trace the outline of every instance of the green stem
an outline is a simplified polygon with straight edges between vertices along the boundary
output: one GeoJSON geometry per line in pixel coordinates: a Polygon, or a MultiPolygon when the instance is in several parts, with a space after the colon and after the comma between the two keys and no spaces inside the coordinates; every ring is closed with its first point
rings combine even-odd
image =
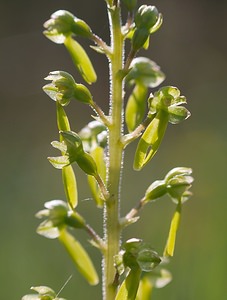
{"type": "Polygon", "coordinates": [[[123,97],[123,82],[122,78],[119,74],[123,66],[123,39],[121,31],[121,19],[120,8],[116,6],[116,7],[108,10],[111,32],[111,38],[112,54],[110,58],[110,67],[111,89],[110,93],[111,97],[110,102],[110,116],[112,120],[112,124],[109,128],[109,138],[108,145],[109,157],[107,185],[109,192],[109,199],[105,202],[104,219],[104,228],[105,240],[107,247],[103,260],[103,300],[111,300],[115,299],[117,288],[117,286],[114,282],[116,271],[114,265],[114,256],[119,253],[120,241],[119,208],[120,200],[120,183],[121,179],[122,157],[123,148],[121,142],[123,117],[122,119],[123,97]]]}

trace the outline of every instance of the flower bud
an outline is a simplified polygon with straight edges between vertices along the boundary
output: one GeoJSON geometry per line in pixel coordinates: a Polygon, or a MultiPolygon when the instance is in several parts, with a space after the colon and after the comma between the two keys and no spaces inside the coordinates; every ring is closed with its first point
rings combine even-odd
{"type": "Polygon", "coordinates": [[[145,85],[143,86],[154,88],[161,84],[165,78],[165,74],[161,71],[159,66],[153,61],[145,57],[138,57],[134,59],[133,60],[130,66],[130,71],[127,75],[125,79],[127,83],[132,84],[136,84],[145,85]]]}
{"type": "Polygon", "coordinates": [[[68,153],[70,163],[77,161],[78,158],[84,154],[84,152],[82,142],[79,136],[79,135],[72,131],[63,131],[65,132],[60,132],[61,136],[62,136],[65,143],[67,147],[67,155],[68,153]]]}
{"type": "Polygon", "coordinates": [[[183,104],[187,104],[186,99],[184,96],[180,96],[180,92],[178,88],[171,86],[165,86],[167,87],[163,87],[153,94],[151,94],[148,100],[149,113],[154,114],[158,112],[156,111],[162,110],[167,112],[168,116],[169,122],[173,124],[177,124],[184,120],[185,120],[190,116],[190,112],[184,107],[178,105],[183,104]]]}
{"type": "Polygon", "coordinates": [[[93,103],[92,96],[90,92],[87,88],[87,87],[81,84],[75,84],[74,96],[76,100],[77,100],[86,104],[91,104],[93,103]]]}
{"type": "Polygon", "coordinates": [[[83,127],[79,133],[80,138],[81,137],[85,151],[89,152],[89,153],[93,151],[96,148],[100,146],[103,148],[105,148],[107,143],[107,133],[106,128],[104,124],[98,121],[91,121],[84,127],[83,127]]]}
{"type": "Polygon", "coordinates": [[[168,194],[174,199],[175,199],[179,200],[188,189],[190,188],[193,181],[193,178],[190,176],[178,176],[168,181],[167,190],[168,194]]]}
{"type": "Polygon", "coordinates": [[[44,28],[46,29],[44,32],[45,36],[54,42],[60,44],[64,42],[65,36],[67,36],[71,34],[73,25],[74,23],[74,16],[70,12],[62,10],[59,10],[52,14],[50,19],[44,23],[44,28]]]}
{"type": "Polygon", "coordinates": [[[137,261],[139,265],[141,270],[145,272],[151,272],[156,266],[160,264],[161,260],[158,254],[147,245],[144,245],[143,247],[138,253],[137,261]]]}
{"type": "Polygon", "coordinates": [[[174,178],[178,176],[180,176],[187,175],[187,176],[192,174],[192,170],[191,168],[183,167],[177,167],[171,170],[166,174],[165,179],[165,180],[167,184],[169,180],[174,178]]]}
{"type": "Polygon", "coordinates": [[[132,40],[132,47],[134,51],[138,51],[139,49],[143,47],[147,40],[149,36],[149,30],[146,28],[139,28],[137,29],[136,29],[133,35],[132,40]]]}
{"type": "Polygon", "coordinates": [[[192,170],[191,168],[179,167],[173,169],[166,175],[165,180],[166,185],[168,194],[172,199],[173,201],[178,203],[179,199],[183,202],[184,202],[190,197],[191,193],[188,191],[193,181],[193,177],[191,176],[192,170]]]}
{"type": "Polygon", "coordinates": [[[169,122],[172,124],[177,124],[184,120],[186,120],[191,115],[190,113],[185,107],[181,106],[173,106],[168,108],[169,116],[169,122]]]}
{"type": "Polygon", "coordinates": [[[65,221],[67,217],[68,208],[65,202],[61,200],[51,200],[53,201],[46,202],[44,206],[49,210],[49,219],[52,223],[54,227],[59,227],[65,224],[65,221]]]}
{"type": "Polygon", "coordinates": [[[148,30],[148,33],[156,23],[158,19],[159,15],[159,13],[156,7],[154,6],[142,5],[138,10],[135,16],[135,23],[137,28],[144,28],[148,30]]]}
{"type": "Polygon", "coordinates": [[[149,272],[155,268],[161,261],[160,257],[158,255],[149,245],[145,243],[140,239],[133,238],[133,239],[128,240],[123,246],[123,250],[124,248],[125,252],[123,256],[123,261],[125,265],[126,266],[132,268],[137,267],[139,266],[142,271],[149,272]]]}
{"type": "Polygon", "coordinates": [[[62,71],[55,71],[50,73],[45,79],[48,80],[52,80],[52,83],[48,84],[43,87],[44,92],[52,99],[59,102],[62,106],[64,106],[68,105],[70,101],[75,99],[79,101],[87,104],[91,104],[93,102],[91,93],[90,92],[84,85],[80,84],[76,84],[74,79],[69,73],[62,71]]]}
{"type": "Polygon", "coordinates": [[[82,216],[77,213],[74,211],[68,211],[68,215],[66,220],[66,224],[71,227],[76,228],[82,228],[86,225],[85,222],[85,221],[82,216]]]}
{"type": "Polygon", "coordinates": [[[146,201],[150,201],[155,200],[161,197],[166,194],[167,190],[166,191],[166,186],[165,181],[161,180],[157,180],[150,185],[146,191],[145,195],[146,201]]]}
{"type": "Polygon", "coordinates": [[[85,152],[82,155],[78,156],[77,161],[78,166],[88,175],[91,175],[95,177],[97,176],[97,166],[94,160],[91,155],[85,152]]]}
{"type": "Polygon", "coordinates": [[[57,11],[51,15],[51,19],[50,19],[44,23],[45,30],[44,32],[45,36],[54,42],[59,44],[64,43],[65,38],[73,34],[76,35],[88,38],[92,38],[92,32],[89,26],[82,20],[77,18],[71,13],[67,11],[63,10],[59,10],[57,11]]]}
{"type": "Polygon", "coordinates": [[[39,286],[37,287],[33,287],[31,288],[32,290],[37,292],[39,295],[39,299],[44,300],[52,300],[56,299],[56,296],[57,298],[55,291],[50,288],[46,286],[39,286]]]}

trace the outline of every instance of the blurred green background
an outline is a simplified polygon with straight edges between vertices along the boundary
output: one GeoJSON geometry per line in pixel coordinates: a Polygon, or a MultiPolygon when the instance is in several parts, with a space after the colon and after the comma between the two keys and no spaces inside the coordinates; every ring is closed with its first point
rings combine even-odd
{"type": "MultiPolygon", "coordinates": [[[[154,300],[167,300],[227,299],[227,223],[226,178],[227,156],[226,122],[227,102],[226,96],[227,74],[227,1],[165,0],[161,1],[138,1],[140,4],[155,4],[165,17],[162,28],[152,36],[149,51],[140,53],[149,57],[158,63],[167,76],[164,85],[176,85],[188,99],[188,108],[192,113],[191,118],[178,126],[170,125],[160,150],[149,166],[139,173],[132,170],[132,162],[134,146],[128,148],[125,155],[122,214],[126,213],[138,200],[152,181],[163,178],[170,169],[176,166],[189,166],[193,168],[195,180],[193,187],[194,196],[183,208],[183,216],[177,240],[176,253],[169,266],[174,279],[166,288],[154,291],[154,300]]],[[[55,199],[64,199],[60,173],[47,162],[46,157],[55,153],[50,146],[51,141],[57,139],[57,133],[54,104],[40,89],[45,83],[43,79],[51,70],[64,70],[73,74],[76,80],[81,81],[63,46],[51,43],[42,34],[42,25],[56,9],[67,9],[88,22],[93,31],[108,41],[108,30],[104,0],[58,0],[22,1],[0,0],[0,95],[1,107],[0,130],[1,134],[0,229],[1,240],[0,253],[0,298],[14,300],[29,292],[31,286],[48,285],[58,291],[72,273],[73,277],[62,293],[62,297],[72,300],[79,299],[101,299],[100,293],[101,287],[88,287],[84,280],[80,277],[66,254],[57,241],[51,241],[38,236],[35,231],[39,221],[34,218],[35,213],[43,207],[43,202],[55,199]]],[[[142,219],[124,232],[123,240],[132,237],[142,237],[158,251],[162,253],[174,207],[169,199],[163,199],[147,207],[141,213],[142,219]]],[[[88,48],[100,79],[91,89],[97,102],[106,110],[108,106],[108,68],[106,59],[88,48]]],[[[102,230],[101,222],[102,212],[96,210],[92,201],[86,201],[90,196],[84,175],[77,168],[80,203],[79,210],[101,234],[102,230]]],[[[70,114],[73,131],[80,130],[90,119],[91,110],[78,103],[72,103],[70,114]]],[[[85,242],[87,249],[100,269],[100,254],[86,242],[87,236],[78,231],[78,237],[85,242]]]]}

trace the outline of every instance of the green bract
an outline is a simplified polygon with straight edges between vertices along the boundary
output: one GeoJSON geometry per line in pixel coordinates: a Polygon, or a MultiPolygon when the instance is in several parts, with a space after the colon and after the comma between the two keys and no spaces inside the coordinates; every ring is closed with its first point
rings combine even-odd
{"type": "Polygon", "coordinates": [[[165,286],[169,283],[171,282],[172,278],[171,273],[165,269],[162,269],[158,270],[153,271],[155,272],[146,273],[142,278],[140,281],[140,283],[138,291],[136,300],[147,300],[151,299],[151,296],[153,288],[161,288],[165,286]]]}
{"type": "Polygon", "coordinates": [[[78,270],[82,275],[88,282],[91,285],[97,285],[99,281],[99,279],[97,273],[93,264],[88,254],[84,248],[82,246],[67,230],[63,229],[60,232],[59,236],[59,240],[63,245],[70,256],[74,262],[78,270]]]}
{"type": "Polygon", "coordinates": [[[77,84],[72,76],[66,72],[62,71],[53,71],[44,79],[47,80],[52,80],[52,83],[48,84],[43,87],[43,89],[48,96],[55,101],[58,101],[62,106],[68,105],[70,101],[75,99],[81,102],[88,104],[92,104],[93,100],[92,101],[92,96],[88,89],[83,85],[81,84],[77,84]]]}
{"type": "Polygon", "coordinates": [[[92,38],[92,32],[90,28],[83,20],[79,19],[76,17],[71,13],[65,10],[59,10],[57,11],[51,15],[51,19],[50,19],[44,23],[45,30],[44,33],[48,38],[54,42],[59,44],[64,43],[65,37],[72,35],[72,34],[88,38],[92,38]]]}
{"type": "Polygon", "coordinates": [[[138,143],[136,151],[134,160],[134,164],[133,166],[135,170],[139,170],[143,168],[154,156],[158,150],[159,147],[163,138],[167,127],[168,121],[168,113],[162,110],[161,110],[154,116],[152,116],[153,118],[150,123],[145,130],[140,139],[138,143]]]}
{"type": "Polygon", "coordinates": [[[64,40],[64,44],[68,51],[71,57],[74,64],[85,81],[90,84],[93,83],[97,80],[97,76],[92,64],[92,63],[87,54],[81,45],[70,36],[69,36],[64,40]]]}

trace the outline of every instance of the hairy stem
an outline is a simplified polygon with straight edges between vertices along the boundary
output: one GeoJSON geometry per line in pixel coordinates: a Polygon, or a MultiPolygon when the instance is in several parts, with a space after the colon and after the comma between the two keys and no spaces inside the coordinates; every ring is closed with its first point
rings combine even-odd
{"type": "Polygon", "coordinates": [[[111,38],[112,54],[110,60],[110,68],[111,88],[110,93],[111,97],[110,102],[110,116],[112,120],[112,124],[109,128],[109,139],[108,144],[109,158],[107,187],[109,191],[109,199],[105,202],[104,223],[105,240],[107,247],[103,261],[103,299],[107,300],[111,300],[115,299],[117,287],[115,280],[116,271],[114,265],[114,256],[119,252],[120,242],[119,208],[120,200],[120,187],[123,150],[122,143],[120,142],[122,134],[122,129],[123,85],[123,81],[119,73],[123,66],[123,38],[121,32],[121,21],[120,8],[116,6],[108,11],[111,31],[111,38]]]}

